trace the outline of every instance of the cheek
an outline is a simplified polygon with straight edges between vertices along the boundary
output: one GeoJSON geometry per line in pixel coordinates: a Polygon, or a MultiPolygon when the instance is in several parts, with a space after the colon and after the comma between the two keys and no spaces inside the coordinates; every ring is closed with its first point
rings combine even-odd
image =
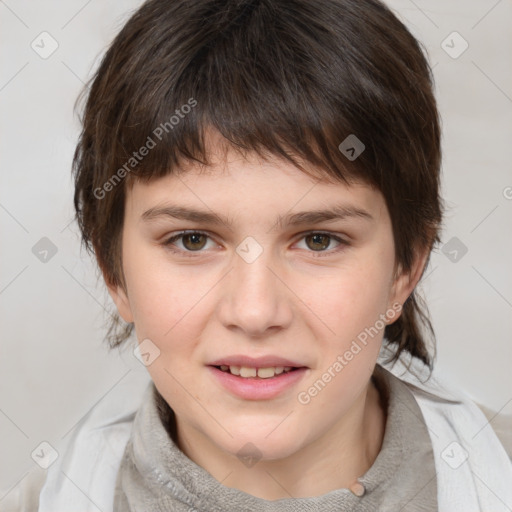
{"type": "Polygon", "coordinates": [[[169,337],[198,301],[202,290],[195,283],[190,273],[182,272],[166,263],[165,256],[161,258],[154,258],[154,251],[130,246],[129,241],[126,246],[124,267],[128,289],[129,299],[139,340],[147,337],[158,342],[169,337]]]}
{"type": "Polygon", "coordinates": [[[380,316],[388,310],[387,300],[389,292],[390,275],[387,267],[378,265],[355,266],[315,285],[315,292],[308,301],[309,308],[327,325],[326,336],[316,338],[317,347],[321,347],[321,357],[310,380],[298,398],[299,404],[311,404],[312,410],[321,412],[327,422],[335,421],[341,412],[343,415],[364,389],[370,378],[381,347],[382,337],[385,325],[380,316]],[[337,408],[332,407],[333,403],[339,404],[337,408]]]}
{"type": "Polygon", "coordinates": [[[307,297],[305,301],[311,313],[320,319],[326,325],[327,329],[342,345],[348,342],[366,328],[374,325],[379,316],[387,310],[390,287],[390,270],[387,266],[369,261],[365,265],[362,259],[360,263],[341,268],[337,271],[309,283],[309,287],[304,286],[302,296],[307,297]]]}

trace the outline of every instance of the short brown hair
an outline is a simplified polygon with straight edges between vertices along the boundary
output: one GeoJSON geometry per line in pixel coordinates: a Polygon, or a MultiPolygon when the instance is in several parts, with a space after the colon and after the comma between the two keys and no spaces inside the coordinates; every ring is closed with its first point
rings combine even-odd
{"type": "MultiPolygon", "coordinates": [[[[148,0],[133,14],[109,47],[99,67],[81,96],[88,95],[82,118],[83,129],[74,156],[75,195],[74,202],[84,245],[94,252],[105,279],[109,284],[124,286],[120,245],[127,187],[135,180],[148,180],[175,172],[186,160],[209,164],[204,138],[207,129],[217,130],[235,150],[285,158],[305,172],[300,160],[323,170],[325,176],[344,181],[361,180],[377,188],[384,195],[393,226],[397,268],[409,271],[417,248],[431,250],[438,239],[442,210],[439,194],[440,150],[440,129],[431,70],[417,40],[384,4],[374,0],[148,0]],[[340,143],[352,134],[364,144],[364,151],[354,160],[339,149],[340,143]],[[155,143],[142,159],[135,158],[132,153],[150,145],[149,138],[155,143]]],[[[434,331],[414,292],[405,303],[400,319],[385,328],[385,339],[396,346],[394,360],[403,350],[431,365],[422,325],[434,331]]],[[[117,331],[114,322],[108,334],[112,346],[120,345],[128,336],[133,325],[117,331]]]]}

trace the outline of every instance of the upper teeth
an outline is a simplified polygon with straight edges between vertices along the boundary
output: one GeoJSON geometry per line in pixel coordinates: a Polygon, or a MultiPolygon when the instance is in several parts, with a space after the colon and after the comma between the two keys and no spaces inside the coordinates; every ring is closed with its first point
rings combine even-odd
{"type": "Polygon", "coordinates": [[[260,378],[270,378],[285,372],[291,371],[292,367],[275,367],[259,368],[239,366],[233,366],[221,365],[220,367],[222,371],[229,371],[231,374],[246,378],[254,377],[258,376],[260,378]]]}

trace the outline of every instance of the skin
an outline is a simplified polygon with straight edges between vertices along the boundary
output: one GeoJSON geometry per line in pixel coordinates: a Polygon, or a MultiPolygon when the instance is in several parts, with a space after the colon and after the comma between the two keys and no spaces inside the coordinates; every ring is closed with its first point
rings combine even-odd
{"type": "Polygon", "coordinates": [[[293,497],[317,496],[352,484],[371,467],[381,448],[386,419],[377,388],[370,380],[382,342],[383,329],[306,405],[299,403],[296,395],[312,386],[364,329],[374,325],[381,315],[397,304],[401,305],[411,293],[422,272],[427,254],[419,255],[410,273],[396,273],[391,221],[382,193],[364,184],[318,181],[283,160],[239,154],[230,149],[222,154],[212,142],[213,165],[207,168],[195,164],[187,166],[180,175],[170,175],[146,184],[136,182],[127,194],[122,240],[123,272],[126,286],[108,287],[123,320],[134,323],[138,341],[149,338],[160,350],[160,356],[147,368],[156,386],[176,414],[179,448],[222,484],[268,500],[293,497]],[[244,400],[224,390],[205,365],[217,358],[233,354],[260,355],[274,354],[298,361],[309,368],[298,384],[272,400],[244,400]],[[367,211],[372,219],[355,216],[294,226],[277,225],[277,217],[301,211],[325,209],[339,203],[367,211]],[[172,204],[226,216],[233,225],[181,220],[162,215],[149,220],[140,219],[144,211],[172,204]],[[254,238],[264,251],[253,263],[247,263],[235,250],[248,235],[254,238]],[[235,455],[247,443],[252,443],[261,452],[261,460],[249,468],[235,455]],[[320,250],[308,235],[319,230],[346,240],[340,245],[333,237],[319,238],[327,247],[320,250]],[[201,230],[210,238],[180,238],[167,245],[166,241],[183,230],[201,230]]]}

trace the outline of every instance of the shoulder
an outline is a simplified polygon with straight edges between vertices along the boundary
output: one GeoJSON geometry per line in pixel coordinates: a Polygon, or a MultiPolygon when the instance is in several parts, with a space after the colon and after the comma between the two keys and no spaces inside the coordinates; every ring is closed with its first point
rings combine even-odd
{"type": "Polygon", "coordinates": [[[34,468],[25,474],[19,482],[9,489],[1,490],[1,508],[2,512],[32,512],[38,510],[39,506],[39,495],[46,479],[46,471],[39,468],[34,468]]]}
{"type": "Polygon", "coordinates": [[[503,446],[509,457],[512,461],[512,415],[500,414],[500,411],[495,411],[478,402],[477,404],[479,408],[485,416],[503,446]]]}
{"type": "Polygon", "coordinates": [[[406,386],[414,396],[421,408],[426,420],[440,424],[447,423],[450,429],[460,434],[471,433],[471,437],[481,437],[499,441],[498,443],[507,454],[508,458],[512,459],[512,416],[501,415],[482,404],[478,404],[465,392],[461,389],[456,389],[451,385],[435,370],[431,372],[422,362],[406,356],[393,363],[389,364],[384,361],[390,353],[388,348],[383,347],[379,359],[379,364],[406,386]]]}
{"type": "MultiPolygon", "coordinates": [[[[388,354],[384,348],[378,362],[405,385],[414,397],[419,406],[431,438],[437,473],[440,510],[460,511],[475,510],[512,510],[512,462],[510,457],[490,422],[493,412],[488,410],[488,417],[464,391],[453,387],[435,370],[431,372],[422,362],[409,359],[402,360],[390,365],[385,363],[388,354]]],[[[506,432],[506,425],[500,424],[496,430],[506,432]]],[[[506,423],[507,419],[502,419],[501,423],[506,423]]]]}
{"type": "Polygon", "coordinates": [[[48,512],[59,510],[71,510],[68,505],[73,504],[73,510],[84,512],[111,511],[116,478],[121,460],[130,435],[134,418],[142,402],[145,391],[152,382],[146,371],[130,370],[121,381],[99,401],[70,433],[64,445],[57,448],[59,455],[56,461],[48,468],[43,482],[37,479],[27,482],[27,486],[20,490],[20,499],[39,499],[39,506],[23,509],[17,508],[12,510],[48,512]]]}

